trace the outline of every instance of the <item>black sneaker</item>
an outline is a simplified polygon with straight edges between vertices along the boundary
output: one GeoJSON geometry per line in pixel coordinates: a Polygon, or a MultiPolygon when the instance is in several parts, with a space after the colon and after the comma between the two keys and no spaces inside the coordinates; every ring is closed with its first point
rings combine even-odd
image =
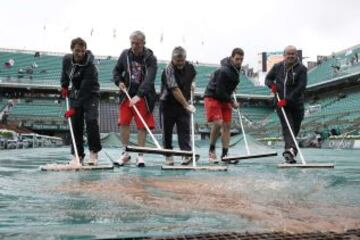
{"type": "Polygon", "coordinates": [[[231,164],[238,164],[239,162],[239,160],[232,160],[228,162],[231,164]]]}
{"type": "Polygon", "coordinates": [[[221,160],[223,163],[230,164],[238,164],[239,162],[239,160],[234,160],[226,161],[222,159],[228,156],[226,155],[222,157],[221,156],[221,160]]]}
{"type": "Polygon", "coordinates": [[[285,158],[285,162],[288,164],[295,164],[296,162],[296,160],[295,160],[293,155],[290,153],[292,152],[286,151],[283,153],[283,157],[285,158]]]}
{"type": "Polygon", "coordinates": [[[192,163],[193,159],[192,161],[192,157],[183,157],[181,164],[182,165],[190,165],[188,164],[192,163]]]}

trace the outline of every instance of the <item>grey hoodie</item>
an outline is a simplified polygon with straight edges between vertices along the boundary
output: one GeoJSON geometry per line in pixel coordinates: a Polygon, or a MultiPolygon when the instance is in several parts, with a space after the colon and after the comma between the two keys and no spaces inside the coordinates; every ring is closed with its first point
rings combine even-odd
{"type": "MultiPolygon", "coordinates": [[[[134,56],[131,49],[127,49],[122,52],[118,60],[116,65],[113,70],[113,80],[116,85],[119,86],[120,82],[123,82],[127,88],[127,92],[135,92],[138,97],[144,97],[149,111],[152,112],[155,105],[156,98],[155,85],[155,81],[157,70],[157,60],[151,49],[145,48],[144,51],[144,55],[142,60],[144,66],[143,70],[144,78],[140,86],[134,88],[131,84],[130,78],[131,74],[131,68],[130,64],[134,56]]],[[[119,98],[120,102],[124,101],[126,97],[124,93],[121,90],[119,98]]]]}

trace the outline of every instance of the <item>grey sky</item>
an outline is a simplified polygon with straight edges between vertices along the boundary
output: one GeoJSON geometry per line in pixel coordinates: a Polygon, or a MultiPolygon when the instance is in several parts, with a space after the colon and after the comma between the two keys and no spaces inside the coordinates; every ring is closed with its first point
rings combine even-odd
{"type": "Polygon", "coordinates": [[[286,45],[291,44],[303,49],[304,55],[314,59],[317,54],[329,54],[333,51],[338,51],[359,43],[360,7],[360,0],[296,0],[257,0],[245,1],[239,0],[207,1],[185,0],[180,1],[162,0],[124,0],[120,1],[112,0],[95,1],[81,0],[48,1],[44,0],[13,0],[9,1],[1,1],[0,27],[1,31],[0,48],[30,49],[63,52],[69,52],[69,43],[72,38],[79,36],[87,40],[90,49],[97,55],[119,55],[122,49],[129,47],[129,42],[128,38],[131,32],[138,29],[144,31],[147,37],[147,46],[153,49],[158,59],[165,60],[169,59],[171,51],[174,46],[181,45],[187,49],[189,59],[210,63],[218,63],[220,59],[229,55],[233,47],[242,47],[245,51],[245,62],[257,67],[258,52],[282,50],[286,45]],[[116,38],[112,37],[116,28],[116,38]],[[159,41],[163,32],[163,42],[159,41]],[[89,36],[92,28],[93,35],[89,36]]]}

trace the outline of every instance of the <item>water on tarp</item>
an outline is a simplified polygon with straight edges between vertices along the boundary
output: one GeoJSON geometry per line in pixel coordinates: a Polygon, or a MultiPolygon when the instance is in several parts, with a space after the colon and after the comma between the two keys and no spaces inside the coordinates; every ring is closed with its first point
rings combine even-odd
{"type": "MultiPolygon", "coordinates": [[[[39,166],[49,163],[66,163],[70,158],[68,148],[43,148],[39,149],[9,150],[0,152],[0,237],[8,238],[57,239],[75,239],[171,235],[183,233],[217,232],[236,231],[240,232],[279,231],[297,232],[320,231],[346,231],[347,229],[360,227],[360,166],[359,151],[351,150],[337,150],[305,149],[304,154],[307,161],[317,163],[336,163],[335,169],[278,169],[277,164],[282,162],[281,154],[276,157],[243,160],[237,165],[229,165],[229,172],[183,171],[165,171],[160,169],[165,157],[157,155],[145,155],[146,168],[139,169],[134,166],[136,154],[132,154],[132,166],[106,171],[58,172],[40,172],[39,166]]],[[[105,148],[100,154],[100,163],[111,163],[105,152],[114,159],[120,156],[121,148],[105,148]]],[[[241,137],[232,139],[231,155],[245,153],[243,141],[241,137]]],[[[200,164],[207,164],[208,145],[206,141],[197,141],[198,151],[201,155],[200,164]]],[[[260,149],[250,145],[256,152],[260,149]]],[[[179,164],[181,159],[177,156],[176,160],[179,164]]],[[[221,150],[217,149],[219,155],[221,150]]]]}

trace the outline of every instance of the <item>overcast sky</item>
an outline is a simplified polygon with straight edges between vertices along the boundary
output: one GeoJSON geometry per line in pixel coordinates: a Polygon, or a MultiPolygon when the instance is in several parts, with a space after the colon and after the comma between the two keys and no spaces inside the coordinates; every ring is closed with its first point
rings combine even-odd
{"type": "Polygon", "coordinates": [[[245,62],[257,68],[258,53],[264,51],[279,51],[289,44],[294,45],[303,50],[303,55],[313,60],[318,54],[329,55],[333,51],[338,51],[360,43],[360,0],[354,0],[247,0],[213,0],[209,1],[183,0],[179,1],[165,0],[105,0],[101,1],[85,0],[66,0],[62,1],[36,0],[2,0],[1,4],[0,25],[0,48],[7,48],[39,50],[62,52],[69,52],[69,43],[72,38],[79,36],[84,38],[88,43],[88,47],[97,55],[107,55],[118,56],[123,49],[129,47],[129,34],[135,30],[142,30],[146,35],[147,41],[146,45],[154,51],[159,60],[168,60],[173,46],[183,45],[187,50],[189,59],[209,63],[218,63],[221,58],[228,56],[234,47],[242,47],[245,51],[245,62]]]}

